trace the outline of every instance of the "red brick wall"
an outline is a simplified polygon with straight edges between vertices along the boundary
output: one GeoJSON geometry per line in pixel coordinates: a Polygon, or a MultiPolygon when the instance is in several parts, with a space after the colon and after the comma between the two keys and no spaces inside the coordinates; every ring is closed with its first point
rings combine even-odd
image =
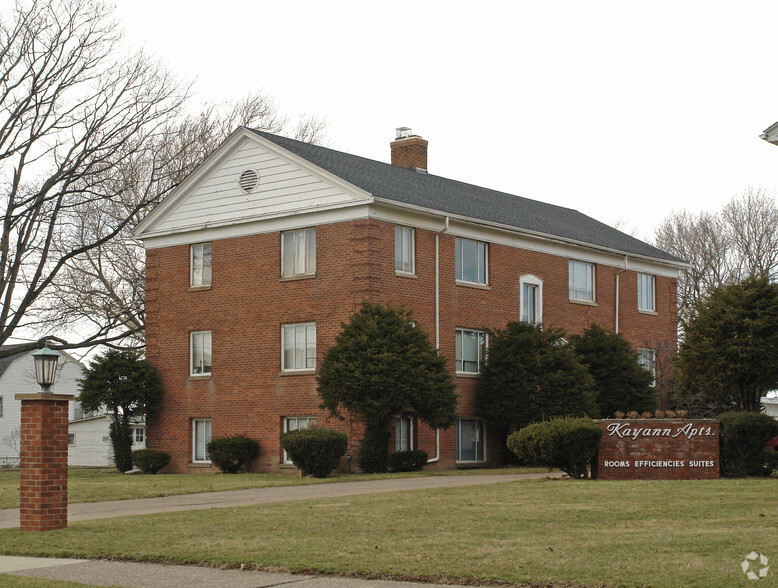
{"type": "Polygon", "coordinates": [[[20,530],[25,531],[46,531],[67,527],[67,485],[68,419],[68,400],[40,399],[22,399],[20,432],[21,438],[20,493],[20,530]]]}
{"type": "MultiPolygon", "coordinates": [[[[280,234],[276,233],[215,241],[212,245],[213,265],[211,290],[189,291],[189,245],[147,250],[147,357],[159,367],[166,393],[160,415],[148,417],[149,447],[172,452],[171,470],[187,471],[192,452],[191,418],[212,418],[212,435],[246,434],[260,441],[260,455],[252,468],[263,471],[278,470],[282,454],[279,442],[284,416],[316,416],[321,424],[327,417],[319,408],[314,375],[281,374],[281,324],[315,322],[317,330],[317,365],[345,322],[364,299],[407,306],[435,344],[435,232],[416,229],[415,277],[394,275],[394,224],[368,219],[317,226],[316,278],[281,281],[280,234]],[[212,330],[213,372],[211,379],[189,379],[189,331],[212,330]]],[[[454,236],[443,233],[440,237],[440,349],[454,372],[455,328],[484,329],[502,327],[519,316],[519,275],[532,274],[543,280],[543,322],[577,332],[594,323],[614,329],[616,268],[596,266],[596,305],[575,304],[568,301],[568,259],[494,244],[489,248],[489,285],[488,289],[456,285],[454,277],[454,236]]],[[[620,275],[620,331],[636,346],[644,346],[648,338],[675,343],[675,280],[657,277],[657,315],[638,314],[635,273],[629,270],[620,275]]],[[[478,379],[458,376],[459,416],[476,417],[473,393],[478,379]]],[[[429,467],[452,468],[456,460],[455,430],[440,432],[440,461],[429,467]]],[[[504,433],[487,428],[487,455],[489,462],[502,463],[504,455],[504,433]]],[[[349,434],[354,461],[361,429],[356,417],[343,420],[332,419],[328,424],[349,434]]],[[[416,423],[416,447],[435,455],[435,431],[416,423]]]]}
{"type": "Polygon", "coordinates": [[[428,141],[416,136],[406,138],[394,141],[390,143],[391,155],[391,164],[399,167],[412,168],[427,170],[427,151],[428,141]]]}
{"type": "Polygon", "coordinates": [[[714,479],[719,477],[720,460],[719,445],[719,423],[711,420],[680,420],[649,419],[643,420],[604,420],[599,422],[604,432],[599,448],[593,475],[602,479],[714,479]]]}

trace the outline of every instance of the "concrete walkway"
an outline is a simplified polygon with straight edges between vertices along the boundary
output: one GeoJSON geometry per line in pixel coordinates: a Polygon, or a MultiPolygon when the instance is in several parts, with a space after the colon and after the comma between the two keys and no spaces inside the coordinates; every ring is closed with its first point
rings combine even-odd
{"type": "MultiPolygon", "coordinates": [[[[222,570],[193,566],[179,566],[125,562],[35,558],[0,556],[0,573],[76,582],[96,586],[108,586],[177,588],[181,586],[247,588],[293,586],[297,588],[404,588],[430,586],[424,583],[367,580],[329,576],[317,576],[234,570],[222,570]]],[[[472,486],[515,481],[561,477],[559,472],[528,474],[439,476],[319,484],[315,485],[261,488],[153,498],[69,505],[69,522],[179,511],[242,506],[414,490],[472,486]]],[[[0,528],[19,527],[19,509],[0,509],[0,528]]]]}
{"type": "MultiPolygon", "coordinates": [[[[349,482],[340,482],[298,486],[286,486],[203,493],[142,499],[70,504],[68,508],[68,519],[70,523],[88,520],[191,510],[242,506],[379,493],[439,488],[458,487],[554,477],[562,477],[560,472],[545,472],[547,473],[444,476],[433,476],[413,478],[402,478],[349,482]]],[[[0,528],[19,527],[19,509],[2,509],[0,513],[0,528]]]]}

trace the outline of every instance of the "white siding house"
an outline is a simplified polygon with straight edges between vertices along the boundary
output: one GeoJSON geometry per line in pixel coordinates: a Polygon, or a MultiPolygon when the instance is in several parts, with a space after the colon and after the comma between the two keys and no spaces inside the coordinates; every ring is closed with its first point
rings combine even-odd
{"type": "MultiPolygon", "coordinates": [[[[81,466],[108,467],[114,465],[112,448],[109,436],[110,417],[106,414],[88,415],[71,421],[69,427],[68,466],[81,466]]],[[[133,450],[145,449],[145,420],[141,419],[133,427],[133,450]]]]}
{"type": "MultiPolygon", "coordinates": [[[[21,423],[21,401],[15,399],[16,394],[40,392],[40,387],[36,381],[32,351],[26,351],[0,360],[0,467],[7,465],[19,465],[19,430],[21,423]]],[[[83,367],[80,363],[65,352],[59,351],[60,358],[57,369],[57,378],[51,390],[54,394],[78,395],[77,379],[83,377],[83,367]]],[[[73,419],[75,408],[73,402],[69,405],[69,418],[73,419]]]]}
{"type": "Polygon", "coordinates": [[[761,399],[761,403],[763,408],[764,413],[778,420],[778,396],[766,396],[761,399]]]}

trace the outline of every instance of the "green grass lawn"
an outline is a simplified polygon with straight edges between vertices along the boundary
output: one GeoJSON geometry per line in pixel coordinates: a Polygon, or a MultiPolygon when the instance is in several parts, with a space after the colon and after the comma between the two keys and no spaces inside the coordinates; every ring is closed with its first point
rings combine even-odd
{"type": "MultiPolygon", "coordinates": [[[[410,477],[434,475],[471,475],[485,473],[511,473],[548,471],[541,468],[510,468],[457,471],[452,470],[395,474],[371,474],[336,475],[326,479],[300,478],[295,471],[282,474],[240,474],[236,475],[186,474],[144,475],[128,476],[107,468],[70,468],[68,476],[68,502],[76,503],[153,497],[250,488],[327,483],[376,479],[390,477],[410,477]]],[[[0,508],[19,508],[19,470],[0,470],[0,508]]]]}
{"type": "MultiPolygon", "coordinates": [[[[249,507],[185,512],[78,523],[60,531],[24,534],[16,529],[0,530],[0,553],[17,555],[164,561],[228,567],[249,567],[376,577],[411,578],[454,582],[561,583],[567,586],[691,586],[708,587],[751,586],[739,566],[745,555],[755,550],[778,562],[778,483],[775,479],[723,480],[705,481],[593,481],[547,480],[351,497],[249,507]]],[[[778,586],[778,571],[772,571],[757,586],[778,586]]]]}
{"type": "Polygon", "coordinates": [[[51,580],[51,579],[17,576],[6,574],[0,574],[0,585],[4,588],[84,588],[88,585],[82,583],[51,580]]]}

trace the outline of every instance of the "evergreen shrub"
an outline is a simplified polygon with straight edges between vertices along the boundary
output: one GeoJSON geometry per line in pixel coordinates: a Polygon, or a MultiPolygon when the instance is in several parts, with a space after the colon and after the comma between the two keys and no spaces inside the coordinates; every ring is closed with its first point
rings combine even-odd
{"type": "Polygon", "coordinates": [[[366,473],[379,473],[388,471],[389,461],[388,452],[390,436],[389,432],[376,426],[368,426],[365,431],[360,447],[358,455],[358,461],[360,469],[366,473]]]}
{"type": "Polygon", "coordinates": [[[240,435],[232,435],[234,436],[221,437],[212,439],[207,445],[207,449],[211,462],[219,468],[224,473],[229,473],[233,474],[238,472],[244,464],[251,462],[257,455],[259,451],[259,446],[257,440],[240,435]]]}
{"type": "Polygon", "coordinates": [[[163,469],[169,464],[171,457],[169,453],[160,450],[144,449],[132,451],[132,462],[145,474],[154,474],[163,469]]]}
{"type": "Polygon", "coordinates": [[[281,445],[286,452],[290,460],[302,471],[303,475],[312,475],[318,478],[326,478],[336,468],[341,457],[345,454],[348,444],[347,434],[322,427],[311,426],[305,429],[300,429],[284,433],[281,438],[281,445]]]}
{"type": "Polygon", "coordinates": [[[778,421],[765,414],[750,412],[726,412],[717,417],[721,425],[720,436],[721,475],[729,477],[739,477],[763,475],[769,475],[775,467],[774,456],[768,455],[767,444],[772,438],[778,435],[778,421]]]}
{"type": "Polygon", "coordinates": [[[603,433],[602,429],[591,419],[566,417],[532,424],[512,433],[508,438],[508,448],[522,460],[528,463],[543,465],[560,469],[573,478],[587,478],[603,433]]]}
{"type": "Polygon", "coordinates": [[[428,454],[422,450],[407,450],[396,452],[390,456],[389,465],[389,469],[395,472],[400,472],[421,471],[423,467],[427,464],[428,454]]]}

